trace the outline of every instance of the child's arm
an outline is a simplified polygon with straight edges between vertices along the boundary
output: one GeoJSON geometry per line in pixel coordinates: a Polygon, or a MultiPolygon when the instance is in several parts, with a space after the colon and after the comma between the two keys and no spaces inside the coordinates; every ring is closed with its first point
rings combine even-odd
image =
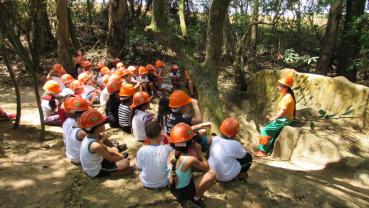
{"type": "Polygon", "coordinates": [[[77,133],[76,137],[78,141],[82,141],[87,135],[85,131],[81,129],[77,132],[77,133]]]}
{"type": "Polygon", "coordinates": [[[212,125],[212,123],[210,122],[204,122],[206,123],[202,123],[195,125],[191,126],[192,130],[196,130],[201,129],[207,127],[211,127],[212,125]]]}
{"type": "Polygon", "coordinates": [[[191,157],[191,166],[192,166],[203,171],[203,172],[207,172],[209,169],[208,161],[204,155],[201,150],[201,146],[198,144],[194,144],[194,148],[196,151],[198,158],[198,159],[194,157],[191,157]]]}
{"type": "Polygon", "coordinates": [[[98,142],[93,142],[90,147],[92,152],[94,152],[100,155],[105,159],[111,162],[115,162],[125,158],[122,157],[124,156],[118,156],[110,154],[105,147],[105,146],[98,142]]]}
{"type": "Polygon", "coordinates": [[[198,105],[198,101],[196,99],[192,99],[192,104],[194,111],[195,116],[192,118],[191,123],[192,125],[196,125],[197,124],[202,123],[202,119],[201,112],[198,105]]]}

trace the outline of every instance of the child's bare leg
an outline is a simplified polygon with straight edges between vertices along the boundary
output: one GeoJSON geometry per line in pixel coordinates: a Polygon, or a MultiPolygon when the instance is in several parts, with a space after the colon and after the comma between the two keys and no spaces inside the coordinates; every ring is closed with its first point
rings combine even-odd
{"type": "Polygon", "coordinates": [[[204,174],[200,176],[195,177],[194,180],[195,185],[196,189],[196,195],[194,196],[201,198],[201,197],[208,188],[215,184],[216,180],[216,175],[214,171],[212,170],[210,170],[204,174]]]}
{"type": "Polygon", "coordinates": [[[130,175],[134,173],[134,162],[132,162],[131,164],[130,159],[123,159],[116,162],[116,167],[117,165],[118,171],[116,172],[114,172],[110,175],[115,176],[125,176],[130,175]]]}

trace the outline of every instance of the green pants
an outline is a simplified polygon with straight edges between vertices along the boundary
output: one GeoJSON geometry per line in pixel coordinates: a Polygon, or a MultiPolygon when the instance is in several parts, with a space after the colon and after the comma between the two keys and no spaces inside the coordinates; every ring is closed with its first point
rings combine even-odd
{"type": "Polygon", "coordinates": [[[268,144],[259,144],[258,146],[258,150],[260,150],[268,154],[270,154],[271,153],[276,139],[284,126],[290,125],[293,121],[286,117],[282,117],[284,118],[277,119],[268,123],[267,124],[261,131],[261,136],[270,136],[271,138],[268,144]]]}

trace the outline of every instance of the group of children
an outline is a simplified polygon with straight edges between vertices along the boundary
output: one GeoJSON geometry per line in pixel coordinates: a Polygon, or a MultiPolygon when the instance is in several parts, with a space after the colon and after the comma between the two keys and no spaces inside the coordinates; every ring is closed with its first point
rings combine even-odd
{"type": "Polygon", "coordinates": [[[189,96],[184,89],[193,95],[193,87],[189,74],[184,70],[180,70],[175,64],[167,68],[163,61],[157,60],[153,65],[125,67],[118,58],[113,60],[111,70],[103,64],[98,64],[96,68],[81,55],[75,58],[76,69],[69,75],[61,64],[55,64],[47,77],[48,81],[44,85],[45,92],[42,98],[42,106],[45,124],[62,126],[67,158],[74,164],[80,164],[84,172],[91,177],[100,177],[110,175],[125,175],[132,174],[137,168],[140,172],[140,180],[145,188],[154,189],[169,187],[174,196],[180,201],[188,200],[196,207],[205,207],[201,199],[205,191],[218,180],[224,182],[243,177],[252,164],[252,157],[237,139],[237,135],[240,131],[239,122],[234,118],[228,118],[223,121],[220,127],[221,135],[207,136],[212,123],[203,121],[197,100],[189,96]],[[132,133],[137,142],[142,142],[143,146],[137,152],[136,161],[132,161],[126,151],[127,145],[108,139],[104,129],[107,122],[111,128],[118,128],[128,134],[132,133]],[[153,98],[160,96],[158,112],[156,116],[148,111],[153,98]],[[188,114],[192,108],[194,115],[188,114]]]}

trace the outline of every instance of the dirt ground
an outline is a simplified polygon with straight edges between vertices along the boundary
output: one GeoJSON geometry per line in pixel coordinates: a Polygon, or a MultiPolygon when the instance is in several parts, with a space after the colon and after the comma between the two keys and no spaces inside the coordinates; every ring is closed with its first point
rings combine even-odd
{"type": "MultiPolygon", "coordinates": [[[[6,208],[17,207],[183,207],[190,207],[186,204],[178,204],[167,190],[154,191],[143,188],[138,178],[138,172],[131,176],[120,178],[91,179],[84,175],[80,168],[71,164],[65,157],[65,150],[62,139],[61,129],[56,127],[47,127],[47,140],[41,144],[38,139],[38,114],[31,88],[22,87],[22,117],[21,128],[17,130],[11,130],[12,122],[0,121],[0,207],[6,208]]],[[[227,183],[218,183],[205,193],[205,203],[210,207],[349,207],[369,207],[369,166],[367,161],[359,166],[348,165],[347,161],[340,161],[336,163],[327,165],[324,169],[311,171],[299,171],[269,165],[272,159],[255,159],[253,166],[249,171],[249,177],[247,181],[234,181],[227,183]]],[[[15,112],[15,101],[12,90],[7,86],[0,86],[0,106],[11,112],[15,112]]],[[[128,144],[130,156],[133,160],[140,145],[135,142],[131,135],[126,135],[116,130],[109,130],[111,137],[128,144]]]]}

